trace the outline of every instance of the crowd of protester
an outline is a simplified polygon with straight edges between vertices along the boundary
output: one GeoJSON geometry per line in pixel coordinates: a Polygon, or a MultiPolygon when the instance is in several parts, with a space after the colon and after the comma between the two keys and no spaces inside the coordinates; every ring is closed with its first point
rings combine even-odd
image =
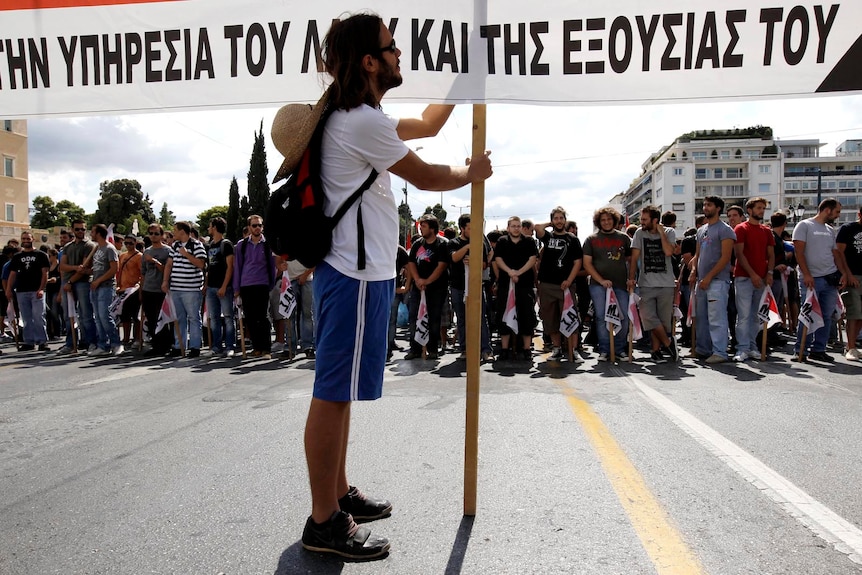
{"type": "MultiPolygon", "coordinates": [[[[834,199],[823,200],[816,216],[797,223],[790,235],[787,215],[778,209],[765,222],[766,199],[753,197],[743,206],[725,207],[722,197],[706,197],[695,227],[677,232],[675,214],[646,205],[639,214],[639,225],[627,225],[619,211],[607,206],[594,212],[592,233],[583,238],[563,207],[553,208],[546,223],[510,218],[505,229],[491,231],[482,238],[482,306],[479,348],[481,361],[531,361],[540,353],[548,353],[547,360],[581,363],[595,351],[598,361],[631,360],[634,350],[654,362],[678,361],[683,347],[708,364],[766,359],[761,355],[794,344],[792,360],[834,361],[828,350],[845,346],[841,353],[847,361],[859,361],[857,344],[862,318],[862,210],[855,221],[835,227],[842,206],[834,199]],[[815,294],[819,311],[812,321],[811,293],[815,294]]],[[[177,222],[171,231],[151,223],[144,238],[117,235],[101,223],[88,228],[79,220],[61,234],[61,244],[34,248],[32,234],[26,231],[3,247],[0,335],[8,350],[48,352],[50,341],[64,341],[56,353],[64,355],[117,356],[136,351],[147,357],[235,357],[241,348],[253,357],[315,355],[313,286],[314,270],[274,255],[266,241],[262,217],[253,214],[236,245],[225,237],[225,219],[213,218],[204,236],[190,222],[177,222]]],[[[443,229],[432,214],[421,216],[408,250],[399,246],[396,287],[390,317],[388,356],[406,350],[405,360],[435,360],[449,351],[466,360],[466,304],[469,273],[471,226],[469,213],[458,218],[458,228],[443,229]]]]}

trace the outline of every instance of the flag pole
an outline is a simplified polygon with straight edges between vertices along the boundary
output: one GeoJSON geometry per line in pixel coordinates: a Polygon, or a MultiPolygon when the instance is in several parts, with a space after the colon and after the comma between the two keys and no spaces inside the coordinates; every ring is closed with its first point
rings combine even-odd
{"type": "Polygon", "coordinates": [[[762,333],[763,334],[762,339],[761,360],[766,362],[767,356],[767,347],[768,325],[768,320],[763,322],[762,333]]]}
{"type": "MultiPolygon", "coordinates": [[[[477,505],[478,445],[481,339],[482,305],[483,293],[482,286],[484,241],[484,216],[485,186],[484,182],[474,182],[471,188],[471,227],[469,273],[469,282],[466,306],[466,341],[467,363],[464,480],[464,516],[475,516],[477,505]]],[[[486,104],[473,104],[472,156],[484,155],[486,148],[486,104]]]]}
{"type": "Polygon", "coordinates": [[[804,361],[804,357],[806,346],[806,342],[808,334],[808,326],[803,324],[803,328],[801,336],[801,341],[799,349],[799,354],[798,358],[800,363],[804,361]]]}

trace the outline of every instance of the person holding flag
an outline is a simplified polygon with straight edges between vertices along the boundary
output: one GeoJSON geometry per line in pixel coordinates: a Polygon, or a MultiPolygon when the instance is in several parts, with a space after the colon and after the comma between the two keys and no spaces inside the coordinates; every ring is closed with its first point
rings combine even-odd
{"type": "Polygon", "coordinates": [[[439,223],[436,217],[431,214],[425,214],[419,218],[421,236],[412,244],[407,268],[412,280],[412,288],[409,300],[409,318],[410,350],[404,358],[410,360],[422,357],[422,347],[426,347],[425,359],[434,360],[439,358],[440,328],[445,298],[448,294],[448,283],[449,279],[448,268],[451,258],[447,239],[438,235],[439,223]],[[420,299],[424,291],[428,318],[428,328],[430,332],[427,344],[423,346],[414,339],[416,322],[419,317],[420,299]]]}
{"type": "Polygon", "coordinates": [[[855,344],[862,328],[862,206],[857,213],[857,221],[845,223],[838,230],[836,241],[836,246],[847,272],[846,292],[842,293],[843,302],[846,310],[846,320],[847,350],[844,357],[849,361],[857,361],[862,360],[862,355],[855,344]]]}
{"type": "Polygon", "coordinates": [[[836,245],[836,231],[832,225],[839,218],[842,206],[835,198],[827,198],[820,202],[817,215],[799,222],[793,230],[793,241],[799,276],[799,287],[801,299],[808,304],[813,298],[809,298],[809,291],[814,291],[822,316],[823,325],[809,331],[803,341],[803,331],[808,329],[803,313],[809,306],[805,305],[801,308],[793,361],[809,359],[828,362],[834,360],[826,351],[833,315],[837,301],[839,288],[843,288],[848,283],[848,275],[844,267],[844,260],[836,245]]]}
{"type": "Polygon", "coordinates": [[[148,236],[152,244],[143,252],[142,261],[142,272],[141,301],[152,348],[143,355],[147,357],[159,357],[167,355],[170,351],[173,340],[172,329],[158,329],[159,316],[168,291],[163,288],[164,274],[171,252],[170,248],[164,245],[164,231],[161,223],[151,223],[148,227],[148,236]]]}
{"type": "Polygon", "coordinates": [[[627,308],[629,300],[627,288],[628,270],[627,266],[631,256],[631,240],[627,234],[618,230],[622,216],[615,208],[605,207],[594,212],[593,224],[599,230],[587,238],[583,245],[583,264],[590,276],[590,294],[594,304],[599,357],[599,361],[608,361],[610,357],[610,332],[608,328],[606,316],[611,307],[605,304],[609,300],[615,301],[614,318],[618,317],[619,325],[615,320],[614,341],[615,357],[622,361],[628,361],[629,357],[626,351],[628,320],[623,310],[627,308]],[[613,299],[608,296],[608,290],[613,290],[613,299]]]}
{"type": "Polygon", "coordinates": [[[764,290],[771,290],[775,265],[774,238],[772,231],[762,224],[767,203],[766,198],[756,197],[748,200],[745,207],[749,219],[735,226],[736,241],[734,245],[736,260],[734,271],[735,295],[737,312],[736,327],[737,346],[734,362],[743,362],[750,358],[762,360],[761,354],[758,349],[757,338],[760,323],[758,311],[764,290]]]}
{"type": "Polygon", "coordinates": [[[497,321],[501,334],[501,352],[497,359],[503,360],[512,359],[517,356],[517,350],[510,348],[512,336],[521,336],[521,344],[520,357],[525,360],[531,360],[532,355],[531,348],[533,333],[536,326],[534,280],[534,273],[538,250],[532,238],[523,236],[521,232],[522,226],[520,217],[513,216],[508,219],[507,226],[508,235],[499,238],[493,252],[499,272],[497,294],[497,321]]]}
{"type": "MultiPolygon", "coordinates": [[[[627,285],[629,292],[633,292],[636,283],[639,287],[639,307],[642,329],[650,332],[651,346],[651,359],[658,364],[665,361],[662,353],[663,349],[675,364],[679,358],[674,335],[672,331],[673,310],[676,280],[671,259],[677,242],[674,228],[666,228],[660,223],[661,211],[655,206],[646,206],[640,211],[640,226],[632,238],[631,257],[633,263],[630,267],[627,285]],[[636,281],[635,276],[637,270],[641,270],[636,281]]],[[[631,316],[638,310],[632,309],[629,315],[631,316]]]]}

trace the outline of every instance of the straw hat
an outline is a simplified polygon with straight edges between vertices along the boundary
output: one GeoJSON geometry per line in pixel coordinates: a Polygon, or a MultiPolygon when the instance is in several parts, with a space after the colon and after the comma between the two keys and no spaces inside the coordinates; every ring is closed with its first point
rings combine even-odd
{"type": "Polygon", "coordinates": [[[271,132],[271,136],[274,146],[285,158],[278,170],[273,181],[275,183],[288,176],[298,163],[309,144],[315,129],[325,108],[329,92],[328,88],[317,103],[313,106],[309,104],[291,104],[283,106],[277,113],[273,121],[271,132]]]}

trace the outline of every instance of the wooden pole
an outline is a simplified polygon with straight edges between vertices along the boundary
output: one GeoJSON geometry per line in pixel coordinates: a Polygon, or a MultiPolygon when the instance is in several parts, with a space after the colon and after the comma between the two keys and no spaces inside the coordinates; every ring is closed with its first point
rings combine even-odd
{"type": "Polygon", "coordinates": [[[610,323],[607,323],[609,334],[610,342],[610,354],[609,361],[614,364],[615,361],[615,335],[614,324],[610,323]]]}
{"type": "MultiPolygon", "coordinates": [[[[475,516],[477,507],[478,455],[478,442],[481,345],[482,299],[483,251],[485,186],[483,182],[471,184],[471,227],[468,295],[466,305],[466,343],[467,361],[464,484],[464,516],[475,516]]],[[[472,156],[484,154],[486,147],[486,104],[473,104],[472,156]]]]}
{"type": "Polygon", "coordinates": [[[762,339],[761,360],[766,362],[767,356],[768,321],[763,321],[762,334],[763,334],[762,339]]]}
{"type": "MultiPolygon", "coordinates": [[[[628,348],[629,362],[632,363],[633,361],[633,326],[631,321],[629,322],[628,339],[628,348]]],[[[629,291],[629,297],[631,298],[634,291],[629,291]]]]}
{"type": "Polygon", "coordinates": [[[808,327],[803,324],[803,326],[800,343],[799,352],[799,357],[798,355],[799,362],[804,362],[807,336],[808,336],[808,327]]]}

